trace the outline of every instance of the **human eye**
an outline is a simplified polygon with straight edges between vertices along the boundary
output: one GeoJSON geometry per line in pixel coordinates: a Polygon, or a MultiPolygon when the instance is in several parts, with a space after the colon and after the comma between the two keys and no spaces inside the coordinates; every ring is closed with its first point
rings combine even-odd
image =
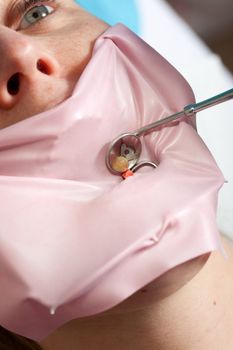
{"type": "Polygon", "coordinates": [[[22,30],[26,29],[31,26],[34,25],[41,20],[45,18],[49,15],[55,11],[54,7],[40,3],[44,0],[40,1],[38,1],[32,0],[27,2],[24,0],[25,1],[24,5],[20,7],[21,19],[18,26],[17,30],[22,30]]]}

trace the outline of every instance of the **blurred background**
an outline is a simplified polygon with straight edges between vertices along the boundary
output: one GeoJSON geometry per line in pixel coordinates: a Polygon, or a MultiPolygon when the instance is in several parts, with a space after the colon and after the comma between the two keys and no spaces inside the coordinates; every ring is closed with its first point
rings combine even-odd
{"type": "Polygon", "coordinates": [[[166,0],[176,11],[206,43],[211,49],[221,57],[225,65],[233,72],[233,0],[166,0]]]}

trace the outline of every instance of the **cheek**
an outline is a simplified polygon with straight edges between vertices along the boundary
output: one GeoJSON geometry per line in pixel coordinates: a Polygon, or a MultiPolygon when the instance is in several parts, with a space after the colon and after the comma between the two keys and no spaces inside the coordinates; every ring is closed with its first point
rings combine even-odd
{"type": "Polygon", "coordinates": [[[53,28],[50,28],[49,33],[41,38],[41,40],[46,40],[46,48],[51,55],[58,61],[60,77],[63,78],[67,77],[68,79],[77,80],[90,60],[95,41],[109,26],[107,24],[88,13],[75,4],[71,5],[70,3],[63,10],[62,12],[59,12],[58,20],[51,21],[53,28]]]}
{"type": "Polygon", "coordinates": [[[57,70],[56,71],[56,77],[61,79],[68,78],[77,79],[81,74],[91,57],[92,51],[92,47],[86,43],[83,44],[78,37],[73,35],[67,36],[57,34],[50,38],[45,42],[43,44],[43,48],[46,52],[56,63],[57,70]]]}
{"type": "Polygon", "coordinates": [[[87,28],[79,28],[79,30],[66,30],[64,35],[58,35],[48,42],[47,46],[51,54],[55,58],[58,63],[59,67],[59,74],[61,79],[66,77],[70,80],[75,81],[79,78],[91,58],[94,45],[97,38],[107,29],[107,25],[102,25],[97,28],[92,29],[92,26],[87,26],[87,28]]]}
{"type": "Polygon", "coordinates": [[[66,78],[70,81],[77,81],[80,76],[85,68],[91,57],[91,51],[87,51],[87,49],[80,47],[79,43],[73,44],[69,42],[64,42],[62,51],[60,47],[56,48],[54,55],[58,63],[59,67],[59,78],[66,78]]]}

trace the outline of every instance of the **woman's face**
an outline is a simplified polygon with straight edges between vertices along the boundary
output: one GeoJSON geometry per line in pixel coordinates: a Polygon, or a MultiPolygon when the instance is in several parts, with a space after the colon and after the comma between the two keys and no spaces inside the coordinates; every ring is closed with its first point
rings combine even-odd
{"type": "Polygon", "coordinates": [[[0,0],[0,122],[0,129],[53,107],[65,100],[71,95],[77,81],[90,58],[95,39],[107,29],[108,25],[84,11],[72,0],[52,0],[48,1],[24,0],[0,0]]]}

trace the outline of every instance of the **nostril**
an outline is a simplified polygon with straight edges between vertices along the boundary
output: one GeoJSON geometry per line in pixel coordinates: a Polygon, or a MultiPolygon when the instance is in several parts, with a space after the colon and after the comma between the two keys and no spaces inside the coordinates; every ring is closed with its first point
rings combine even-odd
{"type": "Polygon", "coordinates": [[[14,95],[18,94],[20,87],[20,73],[15,73],[17,74],[12,75],[10,79],[8,80],[7,85],[7,89],[9,93],[9,94],[14,95]]]}
{"type": "Polygon", "coordinates": [[[51,73],[51,71],[49,67],[43,60],[39,59],[37,62],[37,69],[41,72],[47,75],[50,75],[51,73]]]}

